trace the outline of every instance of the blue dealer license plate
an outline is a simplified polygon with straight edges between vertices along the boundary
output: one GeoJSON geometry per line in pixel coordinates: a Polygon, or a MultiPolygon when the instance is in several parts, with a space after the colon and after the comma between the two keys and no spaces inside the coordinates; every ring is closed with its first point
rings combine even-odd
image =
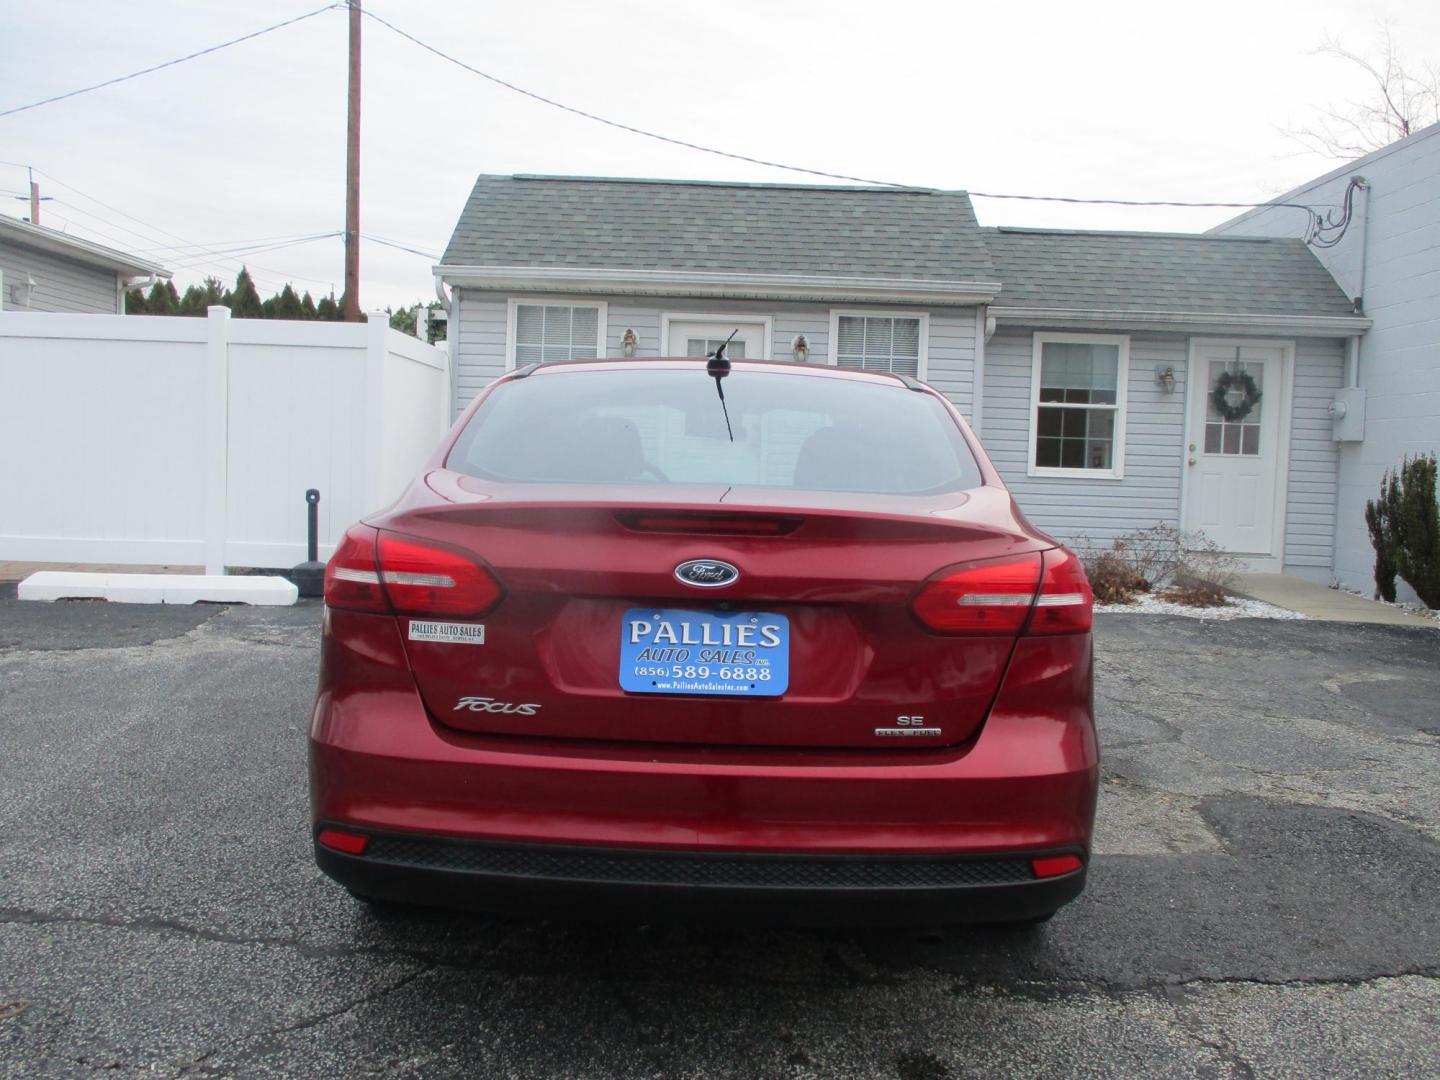
{"type": "Polygon", "coordinates": [[[708,612],[633,607],[623,615],[619,678],[621,687],[628,692],[741,696],[772,696],[781,694],[788,688],[789,622],[784,615],[762,612],[708,612]]]}

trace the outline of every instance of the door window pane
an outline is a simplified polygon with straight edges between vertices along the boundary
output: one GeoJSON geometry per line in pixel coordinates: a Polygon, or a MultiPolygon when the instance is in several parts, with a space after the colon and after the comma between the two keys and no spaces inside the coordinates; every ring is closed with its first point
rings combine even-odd
{"type": "MultiPolygon", "coordinates": [[[[686,355],[694,357],[702,357],[711,355],[725,342],[725,338],[687,338],[686,355]]],[[[726,349],[726,356],[731,359],[746,359],[745,341],[740,339],[731,340],[726,349]]]]}
{"type": "MultiPolygon", "coordinates": [[[[1262,444],[1262,402],[1257,401],[1243,418],[1228,421],[1215,405],[1214,395],[1222,375],[1243,373],[1249,375],[1263,396],[1265,365],[1261,363],[1248,363],[1239,359],[1240,350],[1236,348],[1236,359],[1232,361],[1210,360],[1208,367],[1205,442],[1205,454],[1259,456],[1262,444]]],[[[1233,408],[1243,403],[1245,397],[1244,388],[1233,384],[1226,396],[1228,405],[1233,408]]]]}

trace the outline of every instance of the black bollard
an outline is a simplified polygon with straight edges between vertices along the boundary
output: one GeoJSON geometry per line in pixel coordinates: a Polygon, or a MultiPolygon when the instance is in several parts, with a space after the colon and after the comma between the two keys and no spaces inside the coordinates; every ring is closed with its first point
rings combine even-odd
{"type": "Polygon", "coordinates": [[[312,488],[304,493],[307,504],[307,561],[297,565],[291,570],[290,579],[296,585],[300,598],[323,596],[325,563],[318,561],[318,504],[320,500],[320,491],[312,488]]]}

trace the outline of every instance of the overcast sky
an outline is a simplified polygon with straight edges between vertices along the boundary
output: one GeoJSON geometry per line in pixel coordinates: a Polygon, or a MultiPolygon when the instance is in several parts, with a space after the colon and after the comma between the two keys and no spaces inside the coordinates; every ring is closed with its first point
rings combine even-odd
{"type": "MultiPolygon", "coordinates": [[[[1301,150],[1282,130],[1305,125],[1314,108],[1364,95],[1364,75],[1313,51],[1328,32],[1366,50],[1385,20],[1414,60],[1440,58],[1440,5],[1433,0],[1163,3],[986,3],[832,0],[640,0],[491,2],[367,0],[365,6],[464,61],[546,95],[633,125],[752,156],[875,179],[984,191],[1147,199],[1247,201],[1269,198],[1337,164],[1301,150]]],[[[183,285],[211,272],[231,281],[239,264],[183,245],[235,248],[243,242],[337,231],[343,227],[346,16],[337,9],[205,58],[0,121],[2,212],[23,216],[24,164],[42,170],[42,223],[161,260],[183,285]]],[[[559,112],[463,72],[367,20],[364,35],[362,230],[424,251],[441,252],[476,174],[521,172],[801,182],[806,178],[672,147],[559,112]]],[[[0,110],[158,63],[318,7],[321,0],[250,0],[244,4],[189,0],[0,0],[0,110]]],[[[1127,209],[975,200],[982,223],[1149,229],[1202,229],[1231,215],[1226,211],[1127,209]]],[[[431,260],[366,242],[362,249],[362,304],[368,309],[432,298],[431,260]]],[[[243,256],[267,296],[287,280],[322,294],[342,282],[339,239],[243,256]]]]}

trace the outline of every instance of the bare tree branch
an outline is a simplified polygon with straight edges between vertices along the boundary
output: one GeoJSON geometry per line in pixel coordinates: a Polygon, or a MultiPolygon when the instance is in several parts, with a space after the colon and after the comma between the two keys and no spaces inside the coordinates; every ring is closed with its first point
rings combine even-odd
{"type": "Polygon", "coordinates": [[[1308,126],[1285,130],[1285,134],[1310,150],[1338,159],[1354,159],[1404,137],[1430,123],[1440,122],[1440,64],[1430,60],[1417,67],[1409,67],[1396,44],[1392,27],[1383,23],[1377,26],[1374,52],[1366,55],[1349,48],[1335,36],[1327,36],[1313,53],[1346,62],[1368,75],[1375,88],[1371,98],[1328,107],[1316,107],[1314,120],[1308,126]]]}

